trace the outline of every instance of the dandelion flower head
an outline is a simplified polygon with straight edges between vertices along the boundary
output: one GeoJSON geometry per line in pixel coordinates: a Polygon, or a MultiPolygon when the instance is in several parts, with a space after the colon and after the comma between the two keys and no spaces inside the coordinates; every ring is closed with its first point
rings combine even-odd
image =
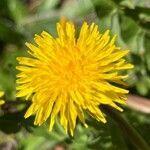
{"type": "MultiPolygon", "coordinates": [[[[0,90],[0,98],[4,95],[4,92],[0,90]]],[[[0,99],[0,105],[4,104],[5,103],[4,100],[2,100],[0,99]]]]}
{"type": "Polygon", "coordinates": [[[118,86],[124,84],[124,80],[129,75],[122,74],[122,70],[131,69],[133,66],[125,61],[124,56],[128,54],[129,50],[123,50],[115,45],[116,36],[110,37],[109,30],[103,33],[100,33],[97,25],[93,23],[89,25],[85,22],[83,23],[78,37],[76,34],[75,25],[70,21],[60,21],[57,25],[57,29],[58,37],[54,37],[48,33],[44,31],[39,35],[35,35],[34,39],[36,44],[26,43],[26,45],[29,49],[28,52],[31,56],[27,57],[17,57],[19,64],[16,68],[20,71],[17,77],[17,97],[24,97],[28,100],[31,100],[31,104],[26,113],[25,118],[35,114],[35,125],[40,125],[50,118],[49,130],[51,131],[55,122],[56,117],[58,116],[61,124],[67,132],[69,132],[72,136],[76,125],[77,118],[87,127],[84,114],[86,112],[98,121],[105,123],[106,121],[103,113],[100,108],[102,104],[109,105],[121,111],[123,110],[116,104],[126,104],[126,95],[129,91],[118,86]]]}

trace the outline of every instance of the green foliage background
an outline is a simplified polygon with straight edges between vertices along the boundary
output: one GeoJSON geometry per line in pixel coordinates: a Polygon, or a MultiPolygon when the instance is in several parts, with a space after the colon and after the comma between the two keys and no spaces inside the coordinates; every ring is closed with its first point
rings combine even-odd
{"type": "MultiPolygon", "coordinates": [[[[56,32],[55,25],[61,16],[65,16],[72,20],[79,26],[85,20],[90,23],[95,21],[99,26],[102,33],[107,29],[111,29],[111,34],[118,34],[118,39],[117,43],[125,49],[130,49],[131,51],[130,55],[128,58],[129,62],[133,63],[136,67],[131,71],[129,71],[129,82],[131,94],[140,95],[146,97],[150,97],[150,0],[0,0],[0,89],[3,89],[6,93],[4,99],[7,101],[0,111],[0,150],[5,147],[12,147],[8,150],[14,149],[23,150],[50,150],[58,145],[65,149],[78,150],[134,150],[136,148],[121,130],[115,121],[108,117],[108,122],[106,125],[87,118],[89,128],[84,128],[79,122],[74,137],[68,137],[57,121],[57,123],[53,131],[50,134],[47,130],[48,123],[40,127],[33,126],[33,122],[34,116],[26,120],[23,117],[25,111],[28,105],[26,101],[16,100],[15,95],[15,78],[16,72],[15,68],[17,64],[16,59],[17,56],[23,56],[27,55],[24,43],[27,41],[33,41],[34,34],[38,34],[45,30],[56,36],[56,32]]],[[[150,115],[137,112],[126,107],[124,113],[122,114],[140,133],[145,140],[150,144],[150,115]]]]}

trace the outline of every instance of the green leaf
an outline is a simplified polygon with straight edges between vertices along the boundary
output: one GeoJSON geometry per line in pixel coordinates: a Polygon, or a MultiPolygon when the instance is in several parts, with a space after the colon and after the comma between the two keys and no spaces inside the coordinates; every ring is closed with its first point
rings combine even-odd
{"type": "Polygon", "coordinates": [[[136,83],[136,87],[139,93],[144,96],[145,95],[148,93],[148,89],[144,81],[139,81],[136,83]]]}
{"type": "Polygon", "coordinates": [[[107,0],[98,0],[94,1],[95,6],[95,10],[99,18],[100,17],[101,18],[106,17],[113,13],[115,10],[116,12],[117,7],[113,1],[109,0],[105,1],[107,0]]]}
{"type": "Polygon", "coordinates": [[[112,20],[111,23],[111,30],[113,33],[114,34],[118,35],[117,36],[117,40],[119,44],[120,45],[124,48],[128,47],[127,46],[122,37],[121,30],[122,32],[121,26],[120,28],[119,16],[117,12],[113,14],[111,20],[112,20]]]}
{"type": "Polygon", "coordinates": [[[146,61],[148,70],[150,71],[150,53],[146,53],[146,61]]]}
{"type": "Polygon", "coordinates": [[[112,150],[113,146],[112,143],[111,136],[108,123],[106,124],[104,124],[93,119],[89,118],[88,121],[89,128],[91,129],[91,130],[88,135],[90,136],[88,136],[89,138],[88,142],[89,148],[91,148],[93,150],[101,149],[106,150],[112,150]]]}
{"type": "Polygon", "coordinates": [[[7,2],[8,4],[7,0],[0,0],[0,17],[8,17],[9,15],[8,7],[7,2]]]}
{"type": "Polygon", "coordinates": [[[3,20],[0,20],[0,40],[6,42],[14,43],[16,44],[20,44],[22,41],[24,37],[21,33],[17,32],[13,24],[11,23],[13,22],[7,22],[3,20]]]}
{"type": "Polygon", "coordinates": [[[121,18],[121,29],[122,29],[121,31],[122,37],[125,42],[129,47],[131,50],[133,52],[137,54],[145,53],[143,52],[145,51],[144,44],[144,38],[145,34],[144,30],[141,30],[143,29],[139,27],[135,21],[128,17],[122,15],[121,18]]]}
{"type": "Polygon", "coordinates": [[[25,149],[26,150],[34,150],[39,148],[40,146],[40,150],[51,149],[57,144],[62,142],[68,139],[68,135],[63,131],[62,132],[62,127],[58,123],[57,121],[54,127],[53,131],[49,132],[48,129],[48,125],[46,123],[43,125],[37,128],[32,128],[32,134],[28,135],[29,136],[25,139],[24,137],[21,141],[22,144],[25,149]]]}
{"type": "Polygon", "coordinates": [[[103,32],[111,28],[111,20],[112,16],[110,14],[109,16],[101,18],[98,20],[99,28],[101,32],[103,32]]]}
{"type": "Polygon", "coordinates": [[[37,12],[40,13],[47,12],[48,14],[48,10],[49,12],[52,8],[53,9],[59,4],[59,0],[43,0],[39,6],[37,12]]]}
{"type": "Polygon", "coordinates": [[[11,16],[18,25],[19,23],[22,19],[24,19],[25,16],[27,16],[27,8],[26,8],[24,3],[23,5],[23,2],[19,0],[9,0],[8,2],[8,6],[10,13],[11,16]]]}
{"type": "MultiPolygon", "coordinates": [[[[145,7],[146,8],[150,8],[150,5],[149,0],[135,0],[133,1],[135,6],[145,7]]],[[[129,1],[130,0],[128,0],[128,1],[129,1]]]]}
{"type": "Polygon", "coordinates": [[[78,16],[79,17],[84,17],[89,14],[94,12],[94,8],[93,4],[91,0],[71,0],[73,1],[68,1],[68,3],[66,3],[63,7],[61,11],[61,15],[63,16],[63,15],[68,17],[70,18],[74,18],[78,16]]]}
{"type": "Polygon", "coordinates": [[[83,150],[83,149],[87,150],[91,150],[90,149],[88,146],[88,141],[89,139],[88,134],[88,130],[84,127],[79,124],[78,125],[76,128],[76,131],[74,137],[72,141],[73,142],[71,146],[73,150],[74,149],[83,150]]]}
{"type": "Polygon", "coordinates": [[[122,0],[120,4],[122,6],[129,7],[127,8],[134,9],[135,7],[134,1],[128,0],[122,0]]]}
{"type": "Polygon", "coordinates": [[[34,39],[33,38],[35,34],[39,34],[43,31],[46,31],[50,33],[54,36],[56,36],[56,22],[59,21],[55,18],[51,19],[49,18],[45,18],[47,19],[36,20],[32,22],[33,21],[26,23],[28,24],[24,24],[24,28],[26,32],[30,38],[30,39],[34,39]]]}
{"type": "Polygon", "coordinates": [[[20,56],[21,55],[23,56],[25,53],[25,51],[19,49],[19,51],[16,46],[11,45],[6,47],[5,48],[5,49],[0,59],[1,60],[0,77],[0,85],[5,92],[5,96],[6,100],[15,100],[16,98],[16,84],[15,82],[16,70],[15,68],[17,64],[16,57],[20,56]]]}

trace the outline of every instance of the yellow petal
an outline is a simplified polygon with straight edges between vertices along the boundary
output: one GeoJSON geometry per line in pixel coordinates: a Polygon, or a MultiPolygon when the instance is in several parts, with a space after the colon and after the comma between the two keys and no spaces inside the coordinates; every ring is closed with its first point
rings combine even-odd
{"type": "Polygon", "coordinates": [[[2,105],[6,102],[4,100],[0,100],[0,105],[2,105]]]}

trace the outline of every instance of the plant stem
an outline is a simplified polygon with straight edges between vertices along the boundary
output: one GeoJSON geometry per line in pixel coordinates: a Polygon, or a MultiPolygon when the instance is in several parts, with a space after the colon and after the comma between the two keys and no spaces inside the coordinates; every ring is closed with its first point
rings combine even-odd
{"type": "Polygon", "coordinates": [[[121,114],[117,112],[112,108],[108,106],[105,105],[102,107],[105,113],[109,116],[120,126],[121,130],[123,130],[123,131],[128,137],[135,146],[137,149],[142,150],[150,150],[150,147],[149,146],[138,132],[125,120],[125,118],[120,115],[121,114]]]}

